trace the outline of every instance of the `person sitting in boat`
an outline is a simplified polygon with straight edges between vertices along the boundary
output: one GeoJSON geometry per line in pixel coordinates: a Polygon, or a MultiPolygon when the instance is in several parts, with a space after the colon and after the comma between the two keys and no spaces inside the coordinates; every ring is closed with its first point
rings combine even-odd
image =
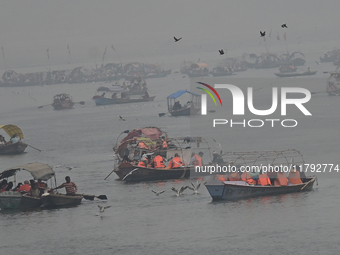
{"type": "Polygon", "coordinates": [[[269,178],[267,173],[263,173],[262,170],[258,177],[257,184],[257,185],[266,186],[271,186],[271,182],[269,178]]]}
{"type": "Polygon", "coordinates": [[[13,182],[9,182],[6,188],[6,191],[12,191],[13,187],[13,182]]]}
{"type": "Polygon", "coordinates": [[[14,144],[20,141],[20,137],[17,136],[17,134],[14,134],[11,138],[9,142],[7,143],[10,144],[14,144]]]}
{"type": "Polygon", "coordinates": [[[173,106],[173,110],[175,111],[181,109],[182,107],[179,101],[176,101],[174,105],[173,106]]]}
{"type": "Polygon", "coordinates": [[[75,195],[78,190],[78,189],[77,185],[73,182],[71,182],[71,180],[69,176],[66,176],[65,179],[67,181],[54,189],[59,189],[64,187],[66,191],[66,195],[75,195]]]}
{"type": "Polygon", "coordinates": [[[201,157],[203,156],[203,152],[199,152],[199,155],[197,155],[193,152],[192,152],[190,161],[189,165],[198,166],[202,166],[202,159],[201,157]]]}
{"type": "Polygon", "coordinates": [[[19,191],[20,187],[23,185],[20,181],[15,188],[14,187],[13,191],[19,191]]]}
{"type": "Polygon", "coordinates": [[[174,157],[169,163],[168,168],[170,169],[177,168],[181,168],[179,167],[184,166],[178,153],[175,153],[174,157]]]}
{"type": "Polygon", "coordinates": [[[191,101],[188,101],[185,106],[185,108],[190,108],[191,106],[191,101]]]}
{"type": "Polygon", "coordinates": [[[31,187],[28,180],[25,180],[23,185],[21,185],[18,191],[21,193],[29,193],[31,189],[31,187]]]}
{"type": "Polygon", "coordinates": [[[292,169],[289,174],[288,179],[288,183],[295,184],[302,184],[302,181],[300,175],[299,167],[297,165],[297,167],[292,169]]]}
{"type": "Polygon", "coordinates": [[[0,147],[3,146],[7,145],[7,142],[6,142],[4,137],[1,135],[0,136],[0,147]]]}
{"type": "Polygon", "coordinates": [[[230,181],[240,181],[241,179],[240,173],[236,172],[232,172],[234,173],[229,174],[227,180],[230,181]]]}
{"type": "Polygon", "coordinates": [[[40,197],[40,190],[38,188],[38,184],[36,183],[34,183],[31,187],[30,195],[33,197],[38,198],[40,197]]]}
{"type": "Polygon", "coordinates": [[[213,157],[212,164],[224,164],[224,160],[223,160],[222,156],[215,151],[212,152],[213,157]]]}
{"type": "Polygon", "coordinates": [[[7,180],[4,179],[1,183],[0,186],[0,192],[6,191],[7,185],[8,185],[7,180]]]}
{"type": "Polygon", "coordinates": [[[245,171],[241,176],[241,180],[249,184],[250,185],[255,185],[256,183],[256,182],[250,175],[248,171],[245,171]]]}
{"type": "Polygon", "coordinates": [[[154,168],[165,168],[165,165],[163,161],[163,157],[159,155],[156,155],[153,159],[151,163],[151,166],[154,168]]]}
{"type": "Polygon", "coordinates": [[[274,186],[287,186],[288,184],[287,176],[286,175],[283,171],[282,169],[278,172],[277,173],[276,178],[274,182],[274,186]]]}
{"type": "Polygon", "coordinates": [[[46,183],[41,180],[43,179],[38,179],[37,186],[41,194],[43,193],[46,188],[47,190],[47,184],[46,183]]]}

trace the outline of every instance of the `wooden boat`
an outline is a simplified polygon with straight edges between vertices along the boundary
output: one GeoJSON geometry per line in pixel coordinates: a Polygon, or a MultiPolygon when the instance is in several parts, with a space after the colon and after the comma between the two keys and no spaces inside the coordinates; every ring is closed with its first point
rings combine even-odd
{"type": "Polygon", "coordinates": [[[279,69],[280,72],[283,73],[291,73],[296,71],[297,69],[297,67],[293,65],[281,65],[281,67],[279,69]]]}
{"type": "Polygon", "coordinates": [[[332,72],[331,71],[330,76],[327,80],[326,92],[330,95],[339,96],[340,94],[340,72],[332,72]]]}
{"type": "Polygon", "coordinates": [[[41,198],[43,206],[46,207],[53,207],[72,206],[79,205],[81,202],[83,198],[83,196],[81,195],[77,195],[73,196],[64,194],[56,193],[44,193],[41,198]]]}
{"type": "Polygon", "coordinates": [[[54,96],[54,97],[52,105],[55,110],[69,109],[73,108],[74,103],[71,96],[69,94],[63,93],[64,94],[59,94],[54,96]]]}
{"type": "Polygon", "coordinates": [[[190,167],[186,167],[173,169],[167,169],[143,167],[136,166],[126,162],[120,164],[118,168],[114,171],[118,176],[122,180],[126,182],[132,182],[151,181],[160,180],[173,179],[188,178],[190,175],[190,167]]]}
{"type": "Polygon", "coordinates": [[[313,75],[317,73],[317,71],[305,71],[307,72],[299,73],[275,73],[276,76],[281,77],[291,77],[304,76],[313,75]]]}
{"type": "Polygon", "coordinates": [[[98,97],[94,97],[93,100],[94,100],[96,105],[101,105],[118,104],[131,103],[146,102],[153,101],[155,97],[156,96],[153,96],[151,97],[128,98],[114,98],[98,97]]]}
{"type": "MultiPolygon", "coordinates": [[[[28,145],[22,141],[20,140],[19,142],[12,144],[7,143],[7,145],[0,146],[0,155],[4,155],[19,154],[23,153],[28,145]]],[[[24,137],[23,133],[19,127],[15,125],[9,124],[7,125],[2,125],[0,126],[0,130],[2,129],[11,137],[16,134],[20,139],[23,139],[24,137]]]]}
{"type": "MultiPolygon", "coordinates": [[[[10,191],[0,192],[0,206],[2,210],[7,209],[18,209],[23,210],[27,209],[36,208],[42,205],[42,202],[40,198],[35,198],[30,196],[26,194],[21,194],[20,192],[10,191]]],[[[23,165],[14,167],[4,170],[0,175],[0,179],[8,178],[16,175],[17,171],[24,170],[29,172],[35,180],[40,179],[45,180],[45,181],[56,175],[51,167],[46,164],[38,163],[30,163],[23,165]]]]}
{"type": "Polygon", "coordinates": [[[252,186],[242,181],[222,181],[215,179],[207,182],[205,185],[214,201],[219,200],[234,200],[248,198],[252,197],[267,196],[283,194],[295,192],[306,191],[312,190],[316,177],[309,177],[311,178],[306,178],[305,182],[301,184],[290,185],[286,186],[257,186],[259,185],[252,186]]]}
{"type": "Polygon", "coordinates": [[[201,96],[198,94],[196,94],[187,90],[180,90],[172,94],[167,97],[168,112],[173,116],[185,116],[196,115],[201,109],[201,96]],[[181,105],[177,99],[178,98],[184,94],[186,94],[186,93],[191,95],[190,101],[188,101],[186,105],[182,106],[181,105]]]}

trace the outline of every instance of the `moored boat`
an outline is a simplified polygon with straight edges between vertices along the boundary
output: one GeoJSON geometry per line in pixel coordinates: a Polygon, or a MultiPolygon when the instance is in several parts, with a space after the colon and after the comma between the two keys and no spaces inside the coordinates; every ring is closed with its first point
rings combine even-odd
{"type": "Polygon", "coordinates": [[[292,77],[303,76],[314,75],[318,72],[316,71],[305,71],[307,72],[299,73],[275,73],[276,76],[281,77],[292,77]]]}
{"type": "MultiPolygon", "coordinates": [[[[33,197],[28,194],[23,194],[19,192],[15,191],[5,191],[0,193],[0,207],[2,210],[7,209],[16,209],[23,210],[27,209],[36,208],[42,205],[42,202],[40,198],[33,197]]],[[[45,181],[49,179],[55,175],[55,173],[51,167],[46,164],[38,163],[30,163],[23,165],[14,167],[4,170],[0,175],[0,180],[11,177],[16,175],[17,171],[24,170],[29,172],[35,180],[40,179],[45,181]]]]}
{"type": "Polygon", "coordinates": [[[196,115],[201,109],[201,96],[198,94],[196,94],[187,90],[180,90],[172,94],[167,97],[168,112],[173,116],[185,116],[196,115]],[[187,93],[187,94],[190,94],[191,98],[190,99],[186,104],[182,106],[178,100],[176,99],[187,93]]]}
{"type": "Polygon", "coordinates": [[[17,126],[15,125],[10,124],[6,125],[2,125],[0,126],[0,130],[2,129],[11,137],[14,135],[21,139],[17,142],[16,143],[8,142],[4,145],[1,145],[0,143],[0,155],[1,155],[22,154],[25,150],[28,145],[22,141],[20,140],[24,138],[24,136],[22,130],[17,126]]]}

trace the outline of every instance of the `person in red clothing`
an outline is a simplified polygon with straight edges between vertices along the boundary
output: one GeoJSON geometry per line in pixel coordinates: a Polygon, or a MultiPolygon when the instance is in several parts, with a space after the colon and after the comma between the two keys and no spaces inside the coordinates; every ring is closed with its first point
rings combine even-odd
{"type": "Polygon", "coordinates": [[[66,176],[65,178],[66,182],[59,186],[54,189],[64,188],[62,187],[64,187],[66,191],[66,195],[75,195],[78,189],[77,185],[73,182],[71,182],[71,180],[69,176],[66,176]]]}
{"type": "Polygon", "coordinates": [[[25,180],[23,185],[21,185],[18,191],[22,193],[29,193],[31,191],[31,187],[28,180],[25,180]]]}

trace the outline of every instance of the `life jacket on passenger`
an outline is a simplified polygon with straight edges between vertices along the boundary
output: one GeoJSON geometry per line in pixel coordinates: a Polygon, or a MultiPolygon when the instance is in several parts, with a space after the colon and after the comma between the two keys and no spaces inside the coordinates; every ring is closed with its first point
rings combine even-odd
{"type": "Polygon", "coordinates": [[[159,155],[157,155],[156,157],[155,155],[154,162],[154,168],[164,168],[165,166],[163,162],[163,157],[159,155]]]}
{"type": "Polygon", "coordinates": [[[302,184],[302,182],[300,176],[300,172],[295,170],[296,169],[292,169],[290,173],[289,174],[288,178],[289,180],[288,182],[292,184],[302,184]]]}
{"type": "Polygon", "coordinates": [[[244,172],[241,176],[242,181],[243,181],[249,184],[255,185],[256,183],[255,179],[254,181],[253,179],[249,174],[249,172],[245,171],[247,172],[244,172]]]}
{"type": "Polygon", "coordinates": [[[31,188],[32,187],[28,184],[24,184],[22,185],[21,185],[18,191],[21,192],[23,191],[30,192],[31,188]]]}
{"type": "Polygon", "coordinates": [[[174,157],[170,162],[169,164],[171,169],[174,168],[180,168],[178,167],[185,165],[181,162],[181,158],[179,157],[174,157]]]}
{"type": "Polygon", "coordinates": [[[271,186],[271,182],[267,174],[266,173],[264,174],[260,174],[258,180],[257,179],[257,184],[263,186],[271,186]]]}
{"type": "Polygon", "coordinates": [[[287,178],[285,173],[281,173],[279,172],[278,171],[277,176],[274,182],[274,186],[287,186],[288,184],[287,178]]]}
{"type": "Polygon", "coordinates": [[[227,180],[225,175],[216,175],[216,178],[222,181],[226,181],[227,180]]]}
{"type": "Polygon", "coordinates": [[[202,158],[200,156],[196,155],[194,156],[195,158],[194,162],[193,160],[193,165],[196,166],[202,166],[202,158]]]}
{"type": "Polygon", "coordinates": [[[164,140],[163,139],[162,146],[163,149],[168,147],[167,142],[164,140]]]}
{"type": "Polygon", "coordinates": [[[142,167],[146,167],[145,161],[139,161],[138,164],[138,166],[142,167]]]}
{"type": "Polygon", "coordinates": [[[240,173],[235,173],[237,172],[233,173],[232,173],[229,175],[227,180],[230,181],[240,181],[241,180],[240,173]]]}
{"type": "Polygon", "coordinates": [[[138,145],[139,148],[149,149],[144,142],[139,142],[138,145]]]}

